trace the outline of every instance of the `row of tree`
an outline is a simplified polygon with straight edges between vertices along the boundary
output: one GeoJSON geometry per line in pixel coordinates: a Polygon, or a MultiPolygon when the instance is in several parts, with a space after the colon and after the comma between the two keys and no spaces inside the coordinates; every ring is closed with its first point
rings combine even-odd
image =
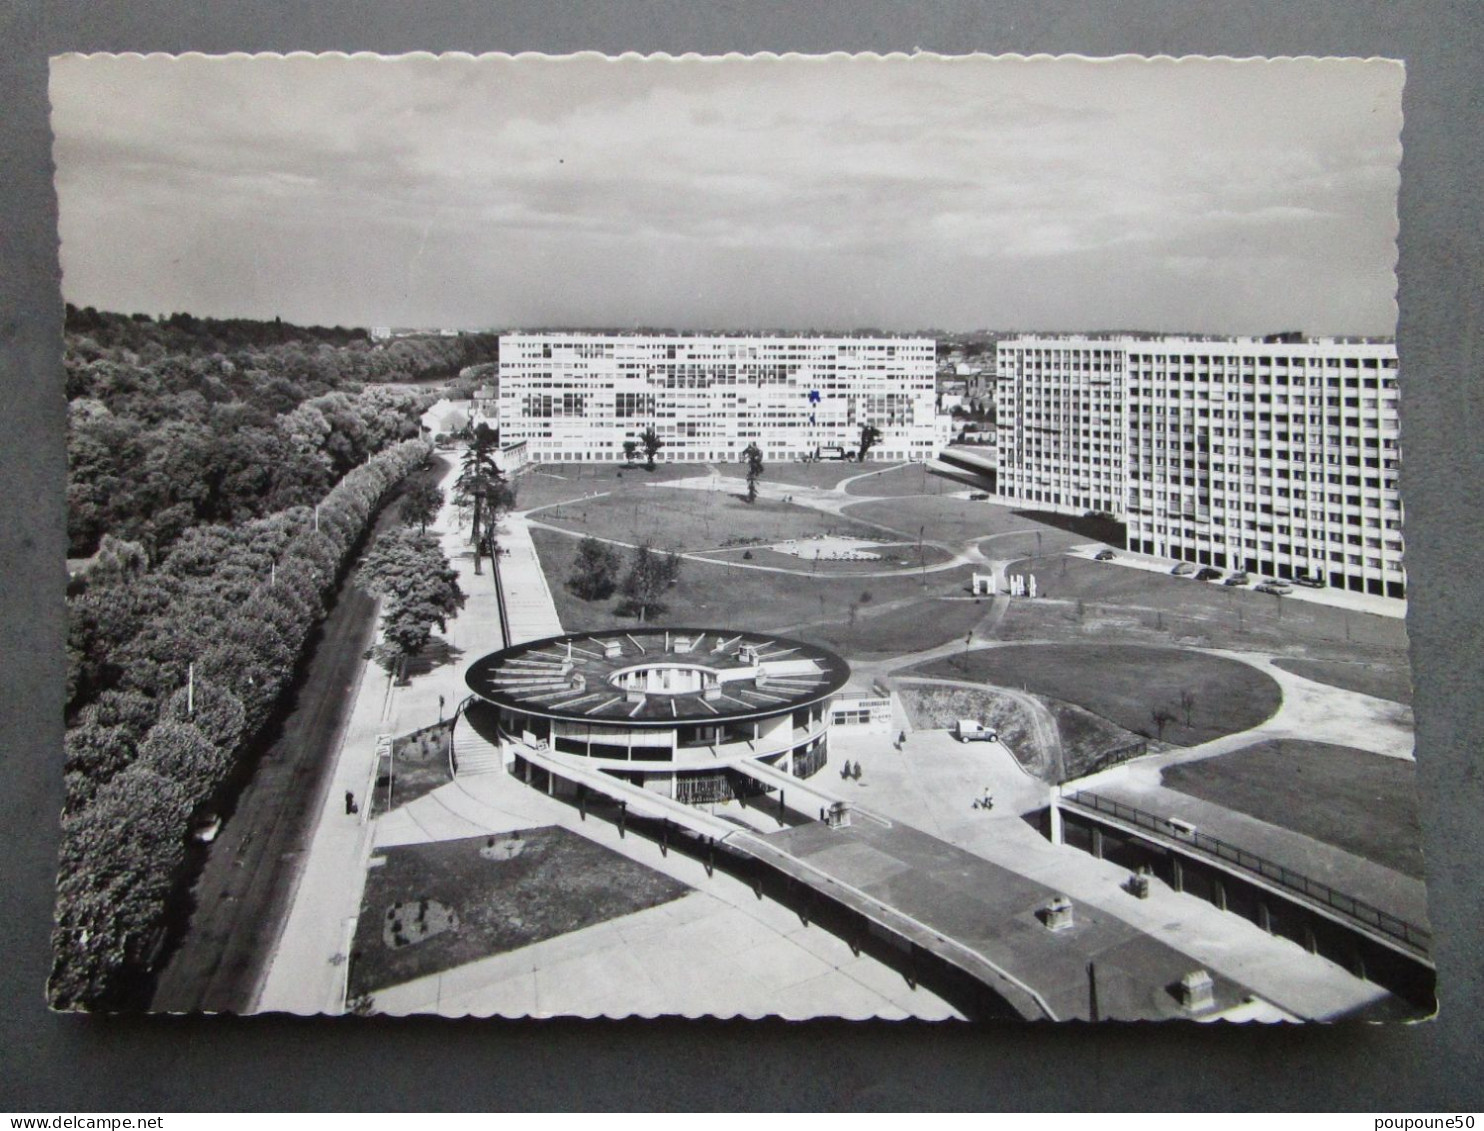
{"type": "Polygon", "coordinates": [[[104,581],[90,588],[96,623],[81,632],[93,645],[77,658],[92,692],[67,736],[67,783],[50,997],[57,1008],[112,1008],[131,1003],[164,937],[167,906],[183,880],[187,830],[216,800],[286,690],[315,625],[324,616],[344,568],[385,498],[431,451],[423,441],[405,441],[349,472],[315,507],[296,507],[237,526],[199,528],[182,537],[157,569],[148,570],[141,550],[110,543],[104,581]],[[119,649],[94,648],[116,631],[127,639],[119,649]]]}

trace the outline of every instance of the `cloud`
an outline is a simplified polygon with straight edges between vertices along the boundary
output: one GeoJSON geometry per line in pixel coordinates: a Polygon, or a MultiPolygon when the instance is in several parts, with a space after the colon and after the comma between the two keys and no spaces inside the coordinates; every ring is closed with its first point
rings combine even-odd
{"type": "Polygon", "coordinates": [[[1191,305],[1180,294],[1202,284],[1231,299],[1230,325],[1253,321],[1278,270],[1345,279],[1346,309],[1297,292],[1292,323],[1323,316],[1336,333],[1390,329],[1401,74],[1388,64],[869,60],[659,62],[596,60],[98,58],[59,60],[52,83],[66,293],[70,300],[125,309],[270,314],[346,323],[583,321],[582,310],[628,312],[645,324],[739,326],[755,315],[821,325],[857,315],[879,325],[995,325],[1032,314],[1070,325],[1119,296],[1122,325],[1180,325],[1191,305]],[[1100,269],[1142,279],[1179,278],[1180,287],[1110,288],[1100,269]],[[1051,294],[1019,293],[989,279],[1055,278],[1051,294]]]}

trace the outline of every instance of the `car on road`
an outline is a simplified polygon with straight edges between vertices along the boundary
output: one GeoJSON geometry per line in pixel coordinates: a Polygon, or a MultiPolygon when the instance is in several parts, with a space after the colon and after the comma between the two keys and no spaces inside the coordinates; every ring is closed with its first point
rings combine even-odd
{"type": "Polygon", "coordinates": [[[990,496],[988,493],[982,492],[977,492],[969,494],[969,499],[972,501],[985,501],[989,500],[990,496]]]}
{"type": "Polygon", "coordinates": [[[1115,553],[1112,549],[1105,549],[1095,554],[1095,560],[1100,561],[1108,561],[1113,560],[1117,557],[1115,553]]]}
{"type": "Polygon", "coordinates": [[[1250,583],[1250,576],[1244,571],[1236,571],[1224,580],[1223,584],[1227,586],[1244,586],[1250,583]]]}
{"type": "Polygon", "coordinates": [[[1176,576],[1188,576],[1195,573],[1197,567],[1191,563],[1187,562],[1180,562],[1173,567],[1171,573],[1176,576]]]}
{"type": "Polygon", "coordinates": [[[1195,579],[1201,581],[1209,581],[1220,580],[1223,576],[1223,571],[1213,567],[1204,567],[1195,574],[1195,579]]]}
{"type": "Polygon", "coordinates": [[[1293,592],[1292,586],[1286,582],[1270,579],[1256,586],[1254,591],[1276,595],[1287,595],[1293,592]]]}
{"type": "Polygon", "coordinates": [[[1322,578],[1309,575],[1301,575],[1294,578],[1294,584],[1304,587],[1317,589],[1322,588],[1326,588],[1326,583],[1322,578]]]}

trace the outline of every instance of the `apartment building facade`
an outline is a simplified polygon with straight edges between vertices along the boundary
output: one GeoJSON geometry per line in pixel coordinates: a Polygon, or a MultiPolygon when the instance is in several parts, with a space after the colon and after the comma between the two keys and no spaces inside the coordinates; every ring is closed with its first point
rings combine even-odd
{"type": "Polygon", "coordinates": [[[935,401],[935,344],[932,339],[512,333],[500,337],[499,421],[504,442],[527,442],[533,459],[544,461],[622,461],[625,444],[652,426],[664,444],[657,457],[662,462],[737,461],[749,444],[756,442],[769,462],[858,449],[862,425],[877,427],[882,435],[868,459],[927,461],[949,441],[949,418],[937,416],[935,401]]]}
{"type": "Polygon", "coordinates": [[[1028,506],[1066,513],[1107,512],[1127,523],[1127,549],[1194,563],[1285,578],[1317,577],[1333,588],[1399,598],[1405,596],[1396,350],[1391,342],[1168,339],[1114,341],[1027,339],[1002,344],[997,386],[1002,495],[1028,506]],[[1017,432],[1015,418],[1020,405],[1046,432],[1017,432]],[[1005,455],[1007,432],[1014,451],[1005,455]]]}
{"type": "Polygon", "coordinates": [[[997,343],[995,395],[999,494],[1031,508],[1076,514],[1091,512],[1121,515],[1123,509],[1124,371],[1127,350],[1120,341],[1075,337],[1050,339],[1013,339],[997,343]]]}

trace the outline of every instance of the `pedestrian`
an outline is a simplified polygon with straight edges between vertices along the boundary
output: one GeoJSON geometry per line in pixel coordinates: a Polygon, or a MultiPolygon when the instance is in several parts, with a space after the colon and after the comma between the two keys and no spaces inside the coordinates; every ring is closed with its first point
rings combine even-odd
{"type": "Polygon", "coordinates": [[[358,810],[356,804],[354,795],[351,790],[346,790],[344,795],[345,799],[345,814],[350,815],[355,814],[358,810]]]}
{"type": "Polygon", "coordinates": [[[904,730],[899,734],[898,741],[899,746],[904,747],[907,740],[907,737],[904,730]]]}
{"type": "Polygon", "coordinates": [[[854,766],[852,773],[852,777],[854,780],[859,781],[862,775],[862,768],[860,763],[858,760],[854,766]]]}

